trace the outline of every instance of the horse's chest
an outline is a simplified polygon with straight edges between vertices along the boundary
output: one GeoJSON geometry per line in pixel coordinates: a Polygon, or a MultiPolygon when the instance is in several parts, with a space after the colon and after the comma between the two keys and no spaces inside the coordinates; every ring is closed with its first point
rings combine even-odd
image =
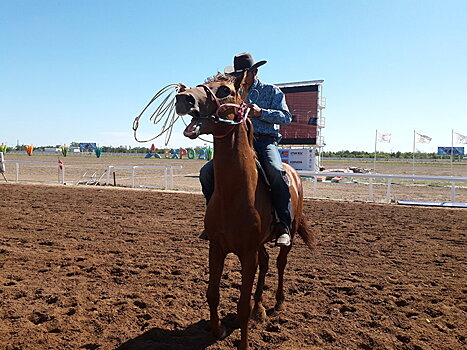
{"type": "Polygon", "coordinates": [[[205,219],[207,228],[220,232],[226,233],[235,232],[252,232],[259,231],[261,227],[261,218],[259,214],[256,210],[234,210],[230,211],[208,210],[205,219]]]}

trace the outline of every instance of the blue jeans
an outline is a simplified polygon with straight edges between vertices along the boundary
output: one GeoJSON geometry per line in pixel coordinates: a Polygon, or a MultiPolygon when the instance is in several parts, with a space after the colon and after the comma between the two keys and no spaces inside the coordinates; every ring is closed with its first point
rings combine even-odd
{"type": "MultiPolygon", "coordinates": [[[[261,164],[264,169],[271,186],[272,204],[278,215],[280,222],[289,228],[291,225],[291,200],[289,188],[285,170],[283,169],[277,141],[272,138],[260,138],[254,140],[254,148],[261,164]]],[[[208,203],[214,191],[214,170],[213,159],[201,168],[199,177],[202,187],[202,191],[208,203]]]]}

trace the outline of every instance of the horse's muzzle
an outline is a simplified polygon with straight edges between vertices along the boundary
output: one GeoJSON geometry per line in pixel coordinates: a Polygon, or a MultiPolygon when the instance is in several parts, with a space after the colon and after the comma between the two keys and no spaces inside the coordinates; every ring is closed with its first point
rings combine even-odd
{"type": "Polygon", "coordinates": [[[176,101],[175,104],[176,113],[179,115],[185,115],[190,113],[194,107],[196,102],[194,96],[190,94],[186,93],[180,93],[175,96],[176,101]]]}

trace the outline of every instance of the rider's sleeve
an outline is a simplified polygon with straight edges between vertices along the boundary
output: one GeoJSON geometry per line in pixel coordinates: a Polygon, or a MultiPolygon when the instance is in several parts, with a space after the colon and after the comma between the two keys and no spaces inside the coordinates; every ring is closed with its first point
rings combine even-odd
{"type": "Polygon", "coordinates": [[[284,93],[278,88],[274,86],[271,95],[270,105],[269,108],[262,108],[262,112],[260,117],[258,119],[268,123],[282,125],[286,125],[290,124],[292,120],[292,116],[288,109],[286,102],[284,93]]]}

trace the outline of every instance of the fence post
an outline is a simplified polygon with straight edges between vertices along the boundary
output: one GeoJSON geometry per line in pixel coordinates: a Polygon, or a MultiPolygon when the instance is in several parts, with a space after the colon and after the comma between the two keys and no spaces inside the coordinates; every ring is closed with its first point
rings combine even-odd
{"type": "Polygon", "coordinates": [[[173,187],[173,168],[171,165],[170,170],[170,180],[169,180],[170,182],[169,189],[171,189],[172,191],[173,187]]]}
{"type": "Polygon", "coordinates": [[[62,184],[65,184],[65,167],[62,163],[61,170],[62,180],[62,184]]]}
{"type": "Polygon", "coordinates": [[[4,156],[3,152],[0,152],[0,172],[3,173],[7,170],[6,169],[4,161],[4,156]]]}
{"type": "Polygon", "coordinates": [[[167,189],[167,167],[164,167],[164,181],[163,185],[164,189],[167,189]]]}
{"type": "Polygon", "coordinates": [[[452,182],[451,185],[451,202],[454,203],[455,201],[455,182],[452,182]]]}
{"type": "Polygon", "coordinates": [[[132,168],[132,172],[131,185],[132,183],[131,187],[134,188],[135,186],[135,170],[136,166],[133,166],[132,168]]]}
{"type": "Polygon", "coordinates": [[[370,177],[369,190],[369,199],[370,201],[374,201],[373,190],[373,178],[370,177]]]}
{"type": "Polygon", "coordinates": [[[114,166],[108,166],[107,174],[106,185],[107,186],[109,186],[110,182],[110,178],[111,170],[113,167],[114,166]]]}
{"type": "Polygon", "coordinates": [[[317,186],[318,179],[317,176],[314,176],[313,179],[313,197],[316,198],[317,186]]]}
{"type": "Polygon", "coordinates": [[[387,203],[390,203],[391,201],[391,187],[392,179],[390,178],[388,178],[387,185],[387,190],[386,199],[387,203]]]}

